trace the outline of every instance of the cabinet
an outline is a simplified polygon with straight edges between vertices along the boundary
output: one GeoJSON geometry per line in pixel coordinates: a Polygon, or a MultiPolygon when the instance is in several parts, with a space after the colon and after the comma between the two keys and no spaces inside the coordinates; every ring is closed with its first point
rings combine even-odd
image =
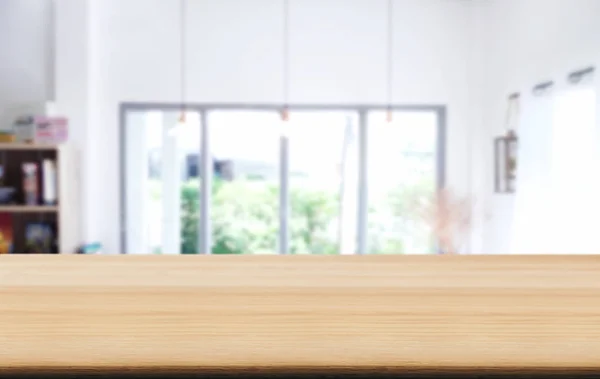
{"type": "Polygon", "coordinates": [[[11,253],[26,253],[32,251],[27,241],[31,241],[32,225],[42,225],[52,229],[56,241],[54,253],[75,253],[81,243],[78,216],[80,212],[78,164],[79,160],[75,151],[70,145],[46,145],[11,143],[0,143],[0,163],[3,172],[2,187],[15,189],[9,201],[1,201],[0,206],[0,213],[3,224],[1,227],[3,244],[7,241],[11,244],[11,253]],[[27,204],[25,200],[23,163],[36,163],[38,167],[37,186],[39,195],[35,204],[27,204]],[[44,203],[42,194],[44,185],[42,163],[45,159],[55,162],[56,202],[49,204],[44,203]]]}

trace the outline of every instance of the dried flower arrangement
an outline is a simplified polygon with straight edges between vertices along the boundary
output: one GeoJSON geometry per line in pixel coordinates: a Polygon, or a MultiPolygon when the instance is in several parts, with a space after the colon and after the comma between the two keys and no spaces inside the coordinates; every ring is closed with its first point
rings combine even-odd
{"type": "Polygon", "coordinates": [[[472,222],[471,209],[472,211],[472,203],[470,199],[458,196],[449,190],[445,189],[439,191],[427,201],[418,205],[419,211],[423,218],[430,226],[442,254],[458,254],[465,241],[469,234],[472,222]]]}

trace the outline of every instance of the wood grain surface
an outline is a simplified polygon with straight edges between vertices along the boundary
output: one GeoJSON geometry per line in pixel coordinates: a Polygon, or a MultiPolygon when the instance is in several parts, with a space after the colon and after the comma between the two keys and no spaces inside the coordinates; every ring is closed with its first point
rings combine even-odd
{"type": "Polygon", "coordinates": [[[37,368],[203,368],[355,368],[370,369],[485,368],[528,369],[600,368],[600,257],[588,256],[133,256],[6,256],[0,256],[0,369],[37,368]]]}

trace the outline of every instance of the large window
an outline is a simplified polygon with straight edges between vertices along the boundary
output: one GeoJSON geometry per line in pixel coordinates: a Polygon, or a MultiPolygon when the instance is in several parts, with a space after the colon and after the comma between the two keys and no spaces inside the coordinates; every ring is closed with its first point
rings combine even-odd
{"type": "Polygon", "coordinates": [[[288,130],[289,146],[290,244],[290,252],[294,254],[352,254],[356,252],[358,181],[358,118],[355,112],[300,111],[291,113],[288,130]]]}
{"type": "Polygon", "coordinates": [[[174,111],[151,110],[145,111],[140,109],[126,113],[126,126],[123,132],[124,144],[124,164],[122,176],[124,182],[123,207],[126,216],[125,223],[126,237],[124,247],[129,254],[169,254],[194,253],[198,251],[197,234],[199,222],[198,216],[200,210],[198,192],[198,152],[201,144],[200,119],[198,112],[188,112],[186,124],[178,124],[179,113],[174,111]]]}
{"type": "Polygon", "coordinates": [[[435,252],[435,240],[419,206],[432,200],[439,185],[442,115],[441,108],[396,109],[390,123],[384,110],[356,108],[291,109],[289,120],[283,122],[276,108],[222,108],[188,107],[187,123],[177,125],[178,109],[136,105],[124,108],[123,138],[123,248],[126,253],[155,254],[426,254],[435,252]]]}
{"type": "Polygon", "coordinates": [[[368,120],[368,175],[369,213],[368,252],[379,254],[423,254],[432,253],[435,248],[435,242],[432,237],[431,224],[427,218],[425,207],[432,204],[436,191],[437,153],[437,114],[430,112],[394,112],[391,123],[384,112],[370,112],[368,120]]]}
{"type": "Polygon", "coordinates": [[[212,228],[212,245],[210,249],[213,254],[276,254],[278,250],[279,216],[279,185],[280,179],[279,148],[281,133],[281,121],[275,112],[253,111],[207,111],[207,117],[210,139],[213,171],[210,215],[212,228]]]}

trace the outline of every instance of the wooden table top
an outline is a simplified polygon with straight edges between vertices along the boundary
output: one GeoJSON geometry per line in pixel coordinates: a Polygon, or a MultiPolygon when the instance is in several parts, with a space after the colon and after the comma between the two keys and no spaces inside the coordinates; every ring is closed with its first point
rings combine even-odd
{"type": "Polygon", "coordinates": [[[538,369],[543,370],[600,369],[600,256],[153,256],[34,256],[0,255],[0,370],[39,369],[119,369],[294,370],[419,370],[538,369]]]}

